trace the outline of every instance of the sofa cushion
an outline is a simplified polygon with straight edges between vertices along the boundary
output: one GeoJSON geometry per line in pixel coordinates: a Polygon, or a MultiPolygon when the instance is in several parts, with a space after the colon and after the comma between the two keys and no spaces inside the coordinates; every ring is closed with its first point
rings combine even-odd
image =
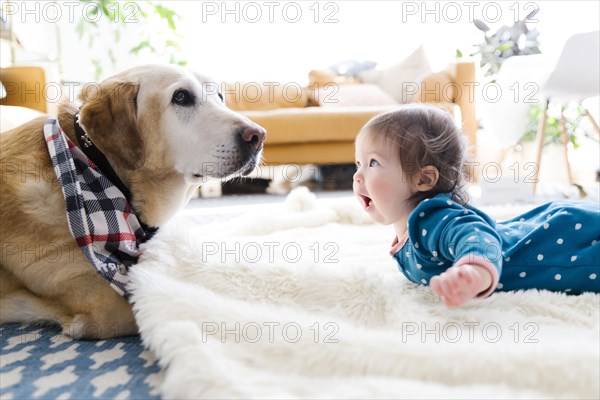
{"type": "Polygon", "coordinates": [[[4,132],[11,129],[15,128],[23,124],[43,115],[45,114],[39,111],[29,108],[17,106],[10,106],[0,105],[0,132],[4,132]]]}
{"type": "Polygon", "coordinates": [[[328,86],[332,84],[344,84],[359,83],[359,80],[357,78],[339,75],[331,71],[325,70],[311,70],[308,75],[309,81],[308,88],[312,89],[316,89],[324,86],[328,86]]]}
{"type": "Polygon", "coordinates": [[[349,77],[353,77],[362,72],[368,70],[375,68],[377,64],[376,62],[367,60],[348,60],[344,61],[338,62],[327,68],[332,71],[338,75],[341,75],[349,77]]]}
{"type": "Polygon", "coordinates": [[[456,93],[457,85],[452,78],[447,72],[438,72],[430,75],[423,80],[419,86],[417,93],[412,100],[425,103],[430,102],[436,103],[443,102],[454,102],[456,93]]]}
{"type": "MultiPolygon", "coordinates": [[[[381,113],[401,107],[401,105],[393,106],[328,108],[324,107],[311,107],[303,109],[292,108],[260,112],[254,111],[247,111],[241,113],[264,127],[267,131],[264,153],[264,161],[268,164],[325,164],[354,163],[354,139],[362,127],[373,117],[381,113]]],[[[454,103],[439,103],[436,105],[447,110],[454,116],[459,127],[461,119],[460,108],[454,103]]]]}
{"type": "Polygon", "coordinates": [[[385,69],[376,69],[363,72],[357,75],[362,82],[376,84],[393,97],[399,103],[408,103],[412,101],[416,90],[424,79],[433,72],[426,55],[424,48],[421,46],[402,61],[385,69]]]}
{"type": "Polygon", "coordinates": [[[260,111],[294,107],[306,107],[309,103],[309,90],[294,82],[285,83],[273,82],[237,82],[233,83],[226,83],[223,92],[228,107],[235,111],[255,110],[260,111]]]}
{"type": "Polygon", "coordinates": [[[373,116],[398,106],[359,107],[322,107],[292,108],[264,111],[246,111],[241,113],[267,130],[267,137],[265,146],[284,143],[306,143],[352,141],[365,123],[373,116]]]}
{"type": "Polygon", "coordinates": [[[322,107],[335,107],[358,106],[384,106],[397,104],[396,100],[378,86],[373,84],[346,84],[342,85],[333,84],[318,88],[313,91],[313,96],[315,103],[322,107]]]}

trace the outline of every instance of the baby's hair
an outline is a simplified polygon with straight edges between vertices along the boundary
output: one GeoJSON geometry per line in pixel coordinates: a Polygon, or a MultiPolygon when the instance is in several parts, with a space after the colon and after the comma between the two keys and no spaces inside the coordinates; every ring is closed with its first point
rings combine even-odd
{"type": "Polygon", "coordinates": [[[371,138],[380,138],[386,142],[392,143],[397,148],[403,170],[408,180],[412,179],[413,175],[427,165],[435,166],[439,172],[439,178],[434,188],[426,192],[417,192],[408,199],[414,206],[423,200],[441,193],[451,193],[454,200],[460,204],[467,205],[468,197],[465,191],[466,178],[465,167],[465,137],[457,127],[453,118],[449,113],[441,109],[431,106],[414,104],[381,114],[371,119],[362,129],[359,135],[371,138]]]}

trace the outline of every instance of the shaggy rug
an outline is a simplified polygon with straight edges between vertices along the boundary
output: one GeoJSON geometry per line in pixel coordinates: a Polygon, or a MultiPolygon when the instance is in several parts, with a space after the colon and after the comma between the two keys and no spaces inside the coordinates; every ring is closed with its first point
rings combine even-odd
{"type": "MultiPolygon", "coordinates": [[[[497,293],[487,299],[471,301],[461,308],[448,310],[429,289],[409,283],[398,270],[388,253],[393,228],[372,224],[354,201],[317,200],[306,189],[293,191],[284,203],[225,222],[195,225],[179,220],[160,231],[131,273],[134,307],[144,344],[155,354],[166,374],[160,390],[165,398],[512,398],[600,398],[600,296],[592,294],[573,296],[542,291],[497,293]]],[[[498,208],[488,211],[501,219],[521,210],[498,208]]]]}

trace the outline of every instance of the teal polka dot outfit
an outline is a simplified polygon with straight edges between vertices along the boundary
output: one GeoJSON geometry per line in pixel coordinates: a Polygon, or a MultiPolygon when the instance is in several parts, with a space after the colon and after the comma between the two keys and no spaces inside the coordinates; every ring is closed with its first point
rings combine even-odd
{"type": "Polygon", "coordinates": [[[406,242],[394,245],[392,252],[400,270],[410,281],[427,286],[432,277],[440,274],[456,263],[471,258],[475,260],[483,258],[498,271],[499,279],[495,290],[508,291],[523,289],[542,289],[577,294],[584,292],[600,292],[600,204],[590,202],[556,201],[539,206],[526,213],[509,220],[497,223],[482,211],[469,205],[463,206],[453,201],[449,194],[440,194],[419,204],[409,216],[406,242]]]}

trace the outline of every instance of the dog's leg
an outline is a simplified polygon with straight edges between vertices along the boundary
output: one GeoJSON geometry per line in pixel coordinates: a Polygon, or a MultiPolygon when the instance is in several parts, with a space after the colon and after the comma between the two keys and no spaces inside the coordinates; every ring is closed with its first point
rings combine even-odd
{"type": "Polygon", "coordinates": [[[74,277],[68,284],[64,284],[66,290],[59,296],[52,298],[46,296],[40,297],[23,286],[14,275],[0,266],[0,323],[17,322],[52,321],[62,326],[63,333],[78,339],[105,339],[118,336],[135,335],[138,329],[133,316],[130,304],[103,281],[92,283],[89,276],[74,277]]]}
{"type": "Polygon", "coordinates": [[[56,321],[64,319],[65,315],[63,311],[57,306],[39,297],[30,291],[12,274],[0,265],[0,323],[11,322],[31,322],[39,320],[56,321]]]}
{"type": "Polygon", "coordinates": [[[4,297],[4,294],[0,300],[0,323],[11,322],[57,321],[68,319],[62,310],[56,306],[51,304],[46,300],[40,298],[24,288],[13,292],[4,297]]]}
{"type": "Polygon", "coordinates": [[[54,321],[62,326],[63,333],[77,339],[106,339],[111,337],[133,335],[137,334],[137,326],[133,318],[129,305],[110,310],[98,309],[88,313],[71,315],[56,305],[51,304],[46,300],[42,299],[25,289],[21,289],[11,293],[8,297],[3,297],[0,303],[0,323],[13,322],[54,321]]]}
{"type": "Polygon", "coordinates": [[[120,336],[134,335],[138,333],[138,328],[134,318],[130,303],[107,284],[101,280],[92,279],[88,276],[65,282],[63,291],[57,301],[70,310],[70,317],[61,321],[63,333],[75,338],[92,340],[103,339],[120,336]]]}
{"type": "Polygon", "coordinates": [[[108,339],[114,337],[125,336],[129,336],[138,334],[138,328],[130,309],[128,313],[120,313],[122,317],[107,318],[107,310],[96,310],[92,312],[84,314],[77,314],[62,324],[63,333],[76,339],[95,340],[108,339]]]}

